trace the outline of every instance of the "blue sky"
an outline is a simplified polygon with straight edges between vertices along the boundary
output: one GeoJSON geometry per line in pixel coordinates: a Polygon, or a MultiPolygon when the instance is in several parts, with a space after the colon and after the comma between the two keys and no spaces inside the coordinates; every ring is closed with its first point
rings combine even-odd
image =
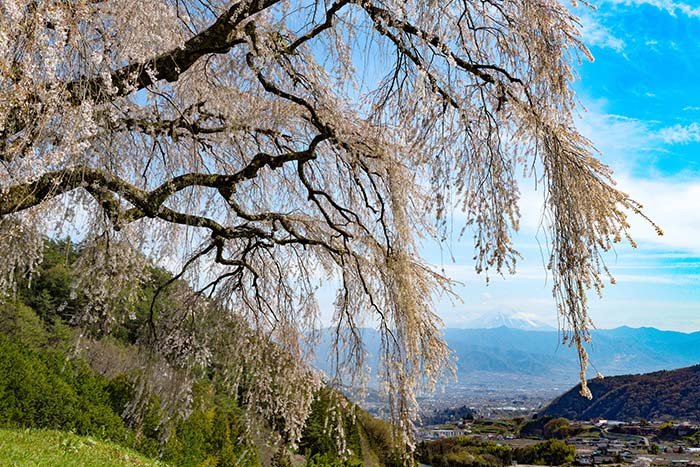
{"type": "MultiPolygon", "coordinates": [[[[580,7],[575,10],[581,18],[584,38],[596,60],[579,65],[579,79],[573,84],[585,110],[579,123],[581,131],[593,141],[605,162],[613,167],[621,187],[644,205],[646,212],[664,229],[665,235],[659,238],[652,229],[639,220],[634,220],[632,232],[639,245],[637,249],[621,245],[607,260],[618,283],[606,287],[603,300],[591,295],[590,312],[598,328],[608,328],[622,325],[647,326],[685,331],[700,331],[700,3],[687,3],[662,0],[601,0],[594,2],[596,10],[580,7]]],[[[465,284],[456,288],[464,302],[453,305],[444,301],[438,304],[439,313],[447,326],[459,327],[480,314],[490,311],[505,310],[526,313],[539,320],[556,325],[556,313],[542,261],[542,254],[535,235],[539,218],[539,193],[523,193],[523,226],[517,243],[524,257],[515,276],[494,277],[489,285],[473,273],[472,252],[469,243],[455,244],[455,262],[442,260],[436,251],[426,250],[426,257],[430,262],[444,266],[448,273],[465,284]]]]}

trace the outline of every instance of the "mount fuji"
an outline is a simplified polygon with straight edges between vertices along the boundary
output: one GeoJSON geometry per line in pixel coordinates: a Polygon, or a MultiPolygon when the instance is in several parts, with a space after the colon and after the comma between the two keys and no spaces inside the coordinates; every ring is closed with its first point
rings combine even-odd
{"type": "Polygon", "coordinates": [[[490,329],[502,327],[531,331],[553,331],[557,329],[535,319],[529,314],[523,312],[507,311],[491,311],[483,314],[475,319],[468,322],[463,327],[467,329],[490,329]]]}

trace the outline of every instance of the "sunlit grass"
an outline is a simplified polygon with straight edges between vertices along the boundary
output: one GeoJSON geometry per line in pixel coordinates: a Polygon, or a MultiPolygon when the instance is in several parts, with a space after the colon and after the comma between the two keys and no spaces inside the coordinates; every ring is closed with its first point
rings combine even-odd
{"type": "Polygon", "coordinates": [[[78,436],[70,433],[50,430],[12,430],[0,429],[0,465],[5,466],[59,467],[88,466],[93,467],[110,466],[165,466],[166,464],[151,460],[130,450],[112,443],[97,441],[89,437],[78,436]]]}

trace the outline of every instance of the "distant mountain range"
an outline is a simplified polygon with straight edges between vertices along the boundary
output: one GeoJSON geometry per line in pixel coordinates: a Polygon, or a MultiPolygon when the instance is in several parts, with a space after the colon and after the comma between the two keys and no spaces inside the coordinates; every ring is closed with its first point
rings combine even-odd
{"type": "MultiPolygon", "coordinates": [[[[518,316],[495,316],[496,322],[503,321],[511,325],[473,329],[460,329],[448,328],[443,331],[446,341],[457,357],[457,385],[468,386],[487,384],[491,387],[536,387],[542,389],[561,390],[578,382],[578,365],[577,354],[573,349],[561,344],[561,337],[557,330],[538,330],[520,329],[516,327],[538,327],[539,323],[533,320],[521,320],[518,316]]],[[[594,376],[596,369],[606,376],[642,373],[686,367],[700,363],[700,332],[690,333],[663,331],[653,328],[632,328],[624,326],[614,329],[592,331],[593,343],[588,347],[592,366],[590,376],[594,376]]],[[[367,328],[362,330],[369,356],[368,363],[372,369],[378,368],[379,337],[377,331],[367,328]]],[[[330,370],[327,357],[330,349],[330,340],[324,337],[316,353],[316,365],[323,370],[330,370]]]]}
{"type": "MultiPolygon", "coordinates": [[[[489,329],[445,329],[445,337],[449,346],[456,352],[459,377],[468,381],[471,373],[488,373],[511,374],[533,377],[543,377],[556,386],[576,381],[578,359],[574,349],[563,346],[558,331],[527,331],[505,327],[489,329]]],[[[678,368],[700,363],[700,333],[690,334],[646,328],[621,327],[608,330],[596,330],[592,332],[592,342],[588,349],[592,366],[592,376],[596,369],[605,375],[640,373],[678,368]]]]}
{"type": "Polygon", "coordinates": [[[678,419],[700,421],[700,365],[671,371],[663,371],[640,375],[617,376],[588,382],[593,396],[592,401],[579,396],[580,385],[572,389],[553,401],[550,405],[543,410],[542,415],[579,420],[598,418],[627,421],[638,419],[656,420],[663,419],[678,419]]]}

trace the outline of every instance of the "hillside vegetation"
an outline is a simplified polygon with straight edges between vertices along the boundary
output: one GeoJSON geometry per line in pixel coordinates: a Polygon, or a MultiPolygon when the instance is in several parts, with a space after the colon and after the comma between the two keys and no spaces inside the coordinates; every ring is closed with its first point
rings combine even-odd
{"type": "MultiPolygon", "coordinates": [[[[400,463],[401,452],[387,423],[373,418],[330,389],[321,390],[315,397],[312,413],[306,421],[298,448],[292,449],[279,433],[281,441],[271,446],[261,437],[274,432],[272,423],[263,419],[258,436],[245,430],[244,407],[235,394],[229,394],[219,382],[215,366],[202,367],[194,375],[189,405],[171,413],[163,399],[169,395],[153,387],[144,392],[137,382],[142,370],[119,373],[119,362],[138,352],[136,342],[148,313],[150,301],[158,285],[170,279],[169,273],[156,269],[151,270],[152,282],[139,293],[140,299],[127,314],[133,318],[118,325],[115,333],[91,343],[86,354],[79,352],[78,340],[82,329],[72,325],[72,315],[81,305],[81,293],[71,290],[73,283],[71,264],[81,253],[71,242],[48,242],[45,260],[30,283],[20,283],[15,297],[7,297],[0,307],[0,428],[4,428],[0,442],[0,465],[120,465],[122,458],[130,465],[149,465],[148,457],[176,466],[224,466],[291,465],[294,458],[305,459],[308,466],[393,465],[400,463]],[[332,402],[344,408],[335,416],[340,418],[346,441],[345,452],[341,455],[332,423],[328,424],[327,415],[332,402]],[[104,464],[96,451],[95,461],[88,464],[80,460],[97,446],[106,454],[104,464]],[[105,440],[136,451],[138,455],[117,447],[105,440]]],[[[167,297],[156,308],[162,311],[167,304],[167,297]]]]}
{"type": "Polygon", "coordinates": [[[457,436],[433,441],[423,442],[419,444],[416,454],[418,460],[433,467],[503,467],[511,465],[515,462],[522,464],[539,465],[561,465],[573,462],[575,454],[575,448],[566,444],[562,441],[553,439],[532,445],[515,448],[507,445],[501,445],[491,441],[486,441],[464,436],[457,436]]]}
{"type": "Polygon", "coordinates": [[[579,395],[580,386],[575,387],[558,398],[542,411],[543,415],[579,420],[586,420],[598,417],[622,421],[640,419],[653,420],[676,419],[700,420],[700,365],[670,371],[661,371],[647,374],[609,377],[601,380],[597,379],[588,382],[594,398],[589,401],[579,395]]]}

